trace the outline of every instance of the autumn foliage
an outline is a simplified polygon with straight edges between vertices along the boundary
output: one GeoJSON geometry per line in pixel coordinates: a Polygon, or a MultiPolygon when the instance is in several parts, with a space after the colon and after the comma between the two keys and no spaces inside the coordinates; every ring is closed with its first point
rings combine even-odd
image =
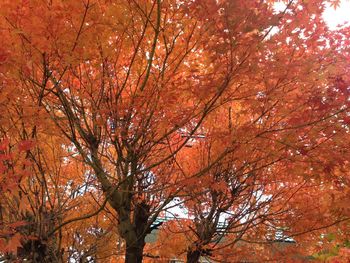
{"type": "Polygon", "coordinates": [[[346,26],[330,31],[321,15],[327,6],[338,6],[339,0],[246,1],[234,0],[200,0],[188,1],[166,0],[143,1],[135,0],[2,0],[0,4],[0,253],[0,261],[37,262],[167,262],[173,258],[192,263],[205,259],[220,262],[265,261],[292,262],[309,259],[348,262],[350,179],[349,175],[350,141],[349,83],[350,31],[346,26]],[[156,239],[147,241],[152,234],[156,239]]]}

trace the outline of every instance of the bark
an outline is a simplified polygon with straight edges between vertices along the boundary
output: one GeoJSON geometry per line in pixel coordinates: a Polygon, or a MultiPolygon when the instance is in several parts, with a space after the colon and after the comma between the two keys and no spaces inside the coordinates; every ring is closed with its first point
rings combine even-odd
{"type": "Polygon", "coordinates": [[[143,258],[143,254],[144,244],[141,243],[143,242],[139,242],[135,244],[126,244],[126,248],[125,263],[141,263],[143,258]]]}
{"type": "Polygon", "coordinates": [[[117,213],[119,221],[118,224],[118,228],[119,234],[126,244],[125,259],[125,263],[137,263],[142,262],[143,255],[143,251],[145,244],[145,237],[151,230],[147,223],[150,216],[150,207],[145,201],[135,202],[133,194],[132,194],[134,185],[136,166],[136,162],[131,168],[131,175],[126,176],[126,179],[120,184],[119,189],[115,190],[114,189],[102,167],[103,167],[98,157],[97,147],[92,147],[91,154],[92,152],[93,167],[105,193],[108,196],[110,204],[117,213]]]}
{"type": "Polygon", "coordinates": [[[187,254],[187,258],[186,262],[189,263],[198,263],[200,258],[200,256],[201,254],[199,250],[191,250],[193,251],[188,251],[187,254]]]}
{"type": "Polygon", "coordinates": [[[130,214],[126,215],[120,219],[119,224],[119,231],[122,237],[126,241],[126,246],[125,263],[141,263],[143,258],[143,250],[145,246],[145,239],[146,235],[151,231],[148,226],[149,212],[149,206],[144,201],[135,205],[134,208],[133,218],[131,219],[130,214]]]}

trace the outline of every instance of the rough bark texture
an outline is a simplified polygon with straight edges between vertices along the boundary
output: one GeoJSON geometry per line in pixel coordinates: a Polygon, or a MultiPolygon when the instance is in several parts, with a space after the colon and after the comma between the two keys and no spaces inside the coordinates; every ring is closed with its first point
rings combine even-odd
{"type": "Polygon", "coordinates": [[[187,258],[186,262],[189,263],[198,263],[200,258],[201,252],[197,250],[192,250],[194,251],[188,251],[187,254],[187,258]]]}
{"type": "Polygon", "coordinates": [[[126,252],[125,263],[141,263],[143,258],[143,251],[145,244],[145,238],[148,232],[147,226],[148,222],[149,214],[149,207],[146,203],[142,202],[135,205],[134,209],[133,220],[133,239],[129,240],[126,240],[126,252]]]}
{"type": "Polygon", "coordinates": [[[144,244],[137,243],[135,244],[126,244],[126,250],[125,263],[141,263],[143,258],[143,254],[144,244]]]}
{"type": "MultiPolygon", "coordinates": [[[[123,217],[120,217],[119,226],[118,226],[120,234],[124,239],[126,243],[125,263],[141,263],[143,258],[143,251],[145,244],[145,238],[148,232],[150,232],[148,228],[149,207],[146,203],[142,202],[137,204],[133,207],[133,213],[119,213],[123,217]]],[[[130,212],[128,209],[126,211],[130,212]]]]}

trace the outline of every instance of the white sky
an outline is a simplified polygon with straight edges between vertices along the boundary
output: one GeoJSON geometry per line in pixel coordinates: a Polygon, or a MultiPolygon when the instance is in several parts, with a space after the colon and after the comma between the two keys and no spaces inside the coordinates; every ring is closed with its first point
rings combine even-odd
{"type": "MultiPolygon", "coordinates": [[[[337,25],[343,24],[347,22],[350,22],[350,0],[342,0],[340,5],[337,9],[333,9],[335,8],[329,6],[325,11],[323,15],[323,16],[329,27],[329,28],[333,30],[337,28],[337,25]]],[[[286,6],[284,2],[278,2],[274,4],[274,6],[275,10],[280,12],[284,10],[286,6]]]]}
{"type": "Polygon", "coordinates": [[[336,25],[342,24],[346,22],[350,22],[350,1],[348,0],[342,0],[339,8],[335,9],[331,7],[327,8],[325,12],[324,13],[324,17],[325,21],[329,24],[330,29],[334,29],[338,26],[336,25]]]}

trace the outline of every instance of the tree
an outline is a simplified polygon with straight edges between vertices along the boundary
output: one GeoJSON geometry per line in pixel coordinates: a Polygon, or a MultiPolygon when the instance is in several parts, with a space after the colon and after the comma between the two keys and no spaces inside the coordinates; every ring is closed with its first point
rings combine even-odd
{"type": "MultiPolygon", "coordinates": [[[[284,10],[277,12],[274,8],[275,1],[153,1],[103,1],[95,0],[58,2],[37,0],[23,1],[5,1],[1,5],[1,26],[4,30],[4,45],[0,50],[2,88],[12,95],[11,101],[20,104],[16,94],[22,94],[32,111],[43,114],[46,118],[37,122],[35,128],[43,130],[40,141],[48,137],[47,128],[54,129],[59,141],[57,145],[64,145],[81,168],[81,175],[73,173],[73,177],[91,175],[92,190],[103,194],[101,212],[107,204],[116,213],[118,233],[125,242],[125,262],[142,262],[146,235],[154,229],[154,222],[174,197],[184,195],[187,207],[193,211],[197,235],[207,223],[209,233],[199,237],[195,244],[208,245],[216,234],[216,225],[222,213],[234,212],[233,220],[224,231],[237,227],[245,216],[249,218],[234,240],[241,240],[256,223],[266,223],[266,210],[272,210],[270,227],[280,227],[292,214],[304,215],[306,208],[291,200],[294,190],[302,186],[297,196],[306,198],[307,180],[318,180],[318,187],[325,182],[332,182],[332,170],[346,168],[347,148],[343,141],[347,139],[348,92],[346,82],[348,49],[343,45],[347,40],[347,31],[329,32],[321,17],[326,1],[286,1],[284,10]],[[257,195],[268,197],[274,202],[258,201],[257,195]],[[237,211],[244,203],[248,209],[237,211]],[[282,210],[285,217],[277,219],[282,210]],[[223,198],[228,192],[230,200],[223,198]],[[193,190],[194,182],[199,188],[193,190]]],[[[57,230],[63,228],[69,220],[58,223],[57,230]]],[[[188,249],[200,255],[204,248],[196,246],[199,250],[188,249]]],[[[341,212],[337,220],[342,220],[346,213],[341,212]]],[[[53,162],[47,152],[43,158],[53,162]]],[[[196,255],[189,263],[199,260],[196,255]]]]}
{"type": "MultiPolygon", "coordinates": [[[[103,212],[98,217],[96,211],[100,211],[99,194],[95,195],[90,189],[93,185],[88,174],[81,173],[86,169],[69,150],[69,142],[56,135],[51,123],[45,122],[45,112],[41,112],[40,117],[32,109],[31,105],[26,98],[16,97],[20,94],[6,94],[6,87],[4,87],[2,95],[7,103],[1,103],[2,111],[8,113],[2,117],[0,122],[1,144],[1,183],[0,216],[1,220],[0,233],[0,248],[2,260],[26,260],[32,262],[64,262],[70,259],[82,260],[88,256],[98,258],[107,253],[101,250],[100,242],[107,243],[117,237],[114,232],[108,234],[107,230],[113,226],[110,221],[103,212]],[[84,223],[74,224],[82,213],[86,216],[84,223]],[[84,240],[84,245],[81,249],[78,239],[84,240]],[[69,221],[69,229],[65,227],[69,221]],[[42,126],[48,130],[41,130],[42,126]],[[93,208],[95,213],[90,213],[93,208]],[[95,222],[99,222],[98,227],[95,222]],[[75,233],[71,237],[70,233],[75,233]]],[[[108,250],[108,246],[104,245],[104,249],[108,250]]]]}

